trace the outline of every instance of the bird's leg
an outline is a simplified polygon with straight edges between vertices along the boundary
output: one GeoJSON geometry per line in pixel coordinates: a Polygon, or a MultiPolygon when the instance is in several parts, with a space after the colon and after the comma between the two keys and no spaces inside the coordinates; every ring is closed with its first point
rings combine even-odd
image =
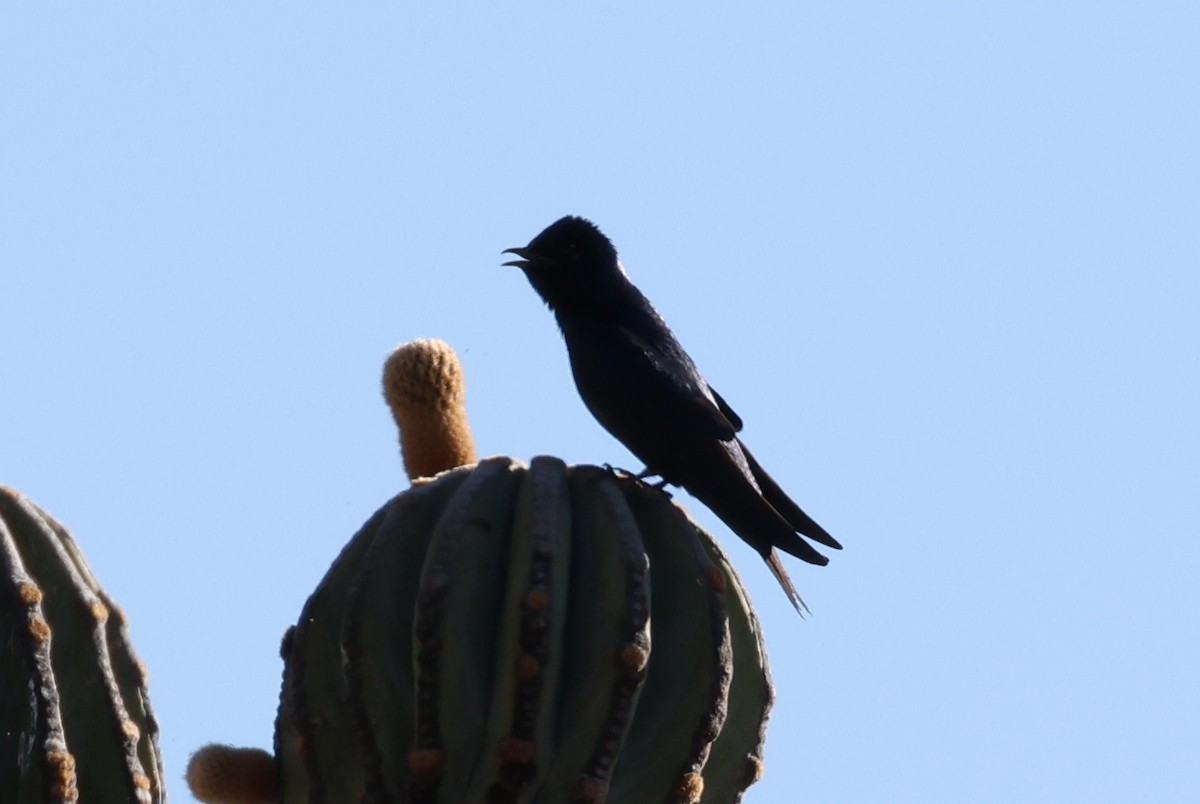
{"type": "Polygon", "coordinates": [[[664,477],[655,472],[648,466],[634,477],[644,482],[646,478],[651,477],[658,476],[660,480],[646,484],[662,492],[667,496],[671,497],[670,493],[666,491],[665,487],[669,481],[664,477]]]}
{"type": "Polygon", "coordinates": [[[636,475],[630,471],[619,467],[616,467],[608,463],[602,464],[602,468],[615,476],[619,479],[640,479],[641,475],[636,475]]]}
{"type": "Polygon", "coordinates": [[[667,484],[667,480],[648,466],[634,476],[643,482],[646,478],[658,476],[659,477],[659,481],[655,483],[647,483],[647,485],[651,485],[657,488],[661,489],[667,484]]]}
{"type": "Polygon", "coordinates": [[[636,474],[628,470],[605,463],[601,467],[613,475],[619,480],[634,480],[642,482],[646,485],[660,491],[670,499],[672,495],[664,489],[668,483],[667,479],[662,477],[656,482],[645,483],[645,478],[656,476],[656,473],[648,467],[636,474]]]}

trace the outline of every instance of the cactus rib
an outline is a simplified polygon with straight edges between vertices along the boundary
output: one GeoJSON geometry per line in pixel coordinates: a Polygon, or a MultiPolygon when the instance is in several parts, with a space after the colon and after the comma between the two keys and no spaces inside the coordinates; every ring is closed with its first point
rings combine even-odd
{"type": "Polygon", "coordinates": [[[27,627],[4,644],[25,646],[24,668],[32,675],[35,721],[24,721],[33,731],[18,732],[30,745],[17,766],[0,773],[0,793],[5,801],[59,801],[90,800],[156,802],[164,800],[161,754],[157,744],[158,725],[148,702],[145,669],[132,650],[123,613],[98,585],[70,533],[47,513],[14,490],[0,487],[0,560],[7,589],[3,597],[6,631],[23,619],[27,627]],[[34,773],[31,759],[42,763],[42,771],[34,773]]]}

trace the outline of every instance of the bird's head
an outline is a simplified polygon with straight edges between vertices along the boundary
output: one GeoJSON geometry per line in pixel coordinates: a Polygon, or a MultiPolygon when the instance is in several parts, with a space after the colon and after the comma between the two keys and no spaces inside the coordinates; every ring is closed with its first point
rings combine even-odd
{"type": "Polygon", "coordinates": [[[507,249],[504,253],[514,254],[520,258],[503,264],[521,268],[534,288],[552,310],[587,310],[602,306],[619,295],[628,282],[611,241],[591,222],[581,217],[567,216],[555,222],[538,235],[526,247],[507,249]]]}

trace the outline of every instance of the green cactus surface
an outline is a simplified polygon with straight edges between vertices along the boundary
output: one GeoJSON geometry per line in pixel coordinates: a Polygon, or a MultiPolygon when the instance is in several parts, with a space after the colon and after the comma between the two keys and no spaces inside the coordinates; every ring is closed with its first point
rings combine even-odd
{"type": "Polygon", "coordinates": [[[742,585],[718,545],[661,491],[603,469],[540,456],[528,467],[510,458],[494,458],[443,473],[397,496],[376,513],[344,548],[284,639],[285,674],[275,741],[282,801],[504,802],[732,803],[759,777],[766,719],[774,697],[758,625],[742,585]]]}
{"type": "Polygon", "coordinates": [[[42,509],[14,490],[0,486],[0,785],[0,800],[6,804],[61,802],[160,802],[165,800],[157,724],[149,706],[144,667],[134,655],[121,609],[101,589],[69,532],[42,509]]]}

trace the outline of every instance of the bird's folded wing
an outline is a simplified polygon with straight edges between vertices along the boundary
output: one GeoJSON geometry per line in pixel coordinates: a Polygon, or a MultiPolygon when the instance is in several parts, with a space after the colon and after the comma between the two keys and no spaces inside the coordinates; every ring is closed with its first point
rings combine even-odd
{"type": "Polygon", "coordinates": [[[653,344],[631,329],[622,327],[622,335],[642,353],[652,376],[644,378],[655,386],[653,393],[646,396],[667,404],[664,413],[677,418],[676,424],[695,430],[698,435],[702,434],[729,442],[741,427],[741,420],[708,385],[687,355],[673,338],[662,344],[653,344]]]}
{"type": "Polygon", "coordinates": [[[739,416],[735,413],[724,399],[713,389],[711,385],[707,385],[708,390],[714,399],[720,411],[733,427],[734,432],[740,432],[743,427],[743,423],[739,416]]]}

